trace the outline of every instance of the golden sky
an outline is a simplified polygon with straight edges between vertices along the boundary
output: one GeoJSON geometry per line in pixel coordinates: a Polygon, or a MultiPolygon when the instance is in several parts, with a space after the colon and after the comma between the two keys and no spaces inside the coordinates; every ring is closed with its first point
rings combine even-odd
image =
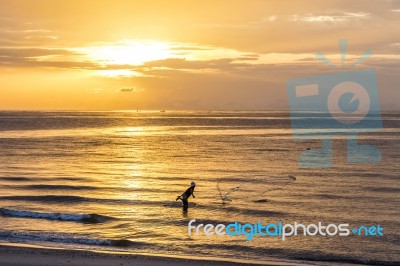
{"type": "Polygon", "coordinates": [[[160,109],[287,109],[285,88],[287,79],[297,77],[312,76],[331,71],[330,67],[315,59],[315,52],[323,52],[334,63],[340,64],[338,39],[348,39],[347,66],[351,65],[366,50],[371,49],[374,55],[355,69],[373,69],[377,70],[379,92],[383,109],[399,109],[400,59],[400,1],[331,1],[284,1],[247,0],[215,1],[91,1],[84,0],[56,1],[43,0],[32,1],[0,1],[0,109],[70,109],[89,110],[160,109]]]}

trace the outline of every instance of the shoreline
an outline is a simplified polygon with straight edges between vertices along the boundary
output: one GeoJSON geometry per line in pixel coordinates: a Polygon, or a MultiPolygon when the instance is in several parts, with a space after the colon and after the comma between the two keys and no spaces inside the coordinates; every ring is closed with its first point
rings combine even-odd
{"type": "Polygon", "coordinates": [[[189,257],[179,256],[139,254],[120,252],[96,251],[92,251],[76,249],[69,249],[44,247],[26,244],[0,243],[0,265],[9,266],[23,266],[27,265],[36,266],[48,265],[71,266],[91,265],[102,266],[120,265],[151,266],[182,266],[190,264],[192,266],[229,266],[227,265],[240,266],[271,265],[286,265],[290,266],[307,265],[316,265],[316,262],[302,262],[286,260],[275,260],[258,262],[254,261],[235,260],[207,257],[189,257]]]}

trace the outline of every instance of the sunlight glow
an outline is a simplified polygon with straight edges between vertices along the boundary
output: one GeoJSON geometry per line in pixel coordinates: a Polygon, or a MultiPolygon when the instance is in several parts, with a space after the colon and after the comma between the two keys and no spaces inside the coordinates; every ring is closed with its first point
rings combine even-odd
{"type": "Polygon", "coordinates": [[[103,66],[118,65],[127,65],[138,66],[153,61],[169,59],[173,58],[178,59],[183,59],[189,61],[202,61],[224,59],[235,59],[248,56],[255,56],[255,54],[249,53],[227,48],[203,45],[192,43],[183,43],[141,40],[123,40],[114,44],[91,46],[75,49],[73,51],[82,53],[91,61],[103,66]]]}
{"type": "Polygon", "coordinates": [[[170,49],[170,44],[166,42],[154,41],[123,41],[118,44],[106,46],[98,46],[83,48],[80,50],[88,55],[91,60],[103,66],[112,65],[141,65],[146,62],[166,59],[174,56],[170,49]]]}
{"type": "MultiPolygon", "coordinates": [[[[255,58],[255,54],[249,53],[227,48],[203,45],[192,43],[183,43],[148,40],[121,40],[114,43],[104,43],[80,48],[70,49],[72,52],[76,52],[83,55],[83,60],[87,60],[105,69],[95,70],[95,75],[112,78],[127,77],[149,77],[145,74],[147,66],[143,66],[147,63],[154,61],[170,59],[179,59],[187,61],[207,61],[211,60],[247,58],[250,57],[255,58]],[[128,66],[137,67],[144,71],[132,71],[128,66]]],[[[184,69],[176,68],[184,72],[209,73],[215,73],[216,71],[212,69],[198,70],[184,69]]],[[[151,66],[150,69],[169,69],[169,68],[161,66],[151,66]]]]}

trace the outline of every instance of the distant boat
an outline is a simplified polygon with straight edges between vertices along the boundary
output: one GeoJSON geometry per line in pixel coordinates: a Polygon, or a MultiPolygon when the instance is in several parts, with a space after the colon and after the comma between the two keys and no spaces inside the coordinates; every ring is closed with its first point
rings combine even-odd
{"type": "Polygon", "coordinates": [[[160,112],[165,113],[165,110],[160,110],[160,112]]]}

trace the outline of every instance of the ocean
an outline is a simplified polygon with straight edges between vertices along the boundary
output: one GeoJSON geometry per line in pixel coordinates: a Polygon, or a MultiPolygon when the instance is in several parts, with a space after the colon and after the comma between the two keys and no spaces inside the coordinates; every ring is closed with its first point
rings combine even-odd
{"type": "MultiPolygon", "coordinates": [[[[331,168],[307,169],[299,168],[298,157],[302,151],[322,144],[319,138],[294,141],[289,114],[282,111],[171,111],[55,112],[1,111],[0,119],[0,243],[29,244],[46,247],[182,256],[245,260],[260,262],[274,260],[320,261],[377,264],[400,264],[400,176],[399,163],[400,123],[399,112],[386,112],[382,114],[383,130],[358,134],[361,143],[374,145],[381,151],[382,161],[376,164],[347,164],[346,159],[346,141],[342,138],[335,139],[333,147],[333,164],[331,168]],[[280,237],[256,236],[248,242],[244,236],[222,236],[188,235],[188,221],[196,219],[195,224],[227,224],[237,221],[241,223],[312,223],[335,224],[348,223],[351,227],[380,225],[383,229],[384,236],[307,236],[301,235],[288,237],[283,241],[280,237]],[[192,181],[196,181],[195,198],[190,198],[190,207],[186,210],[174,199],[186,190],[192,181]]],[[[321,120],[321,114],[299,114],[299,118],[312,116],[321,120]]]]}

